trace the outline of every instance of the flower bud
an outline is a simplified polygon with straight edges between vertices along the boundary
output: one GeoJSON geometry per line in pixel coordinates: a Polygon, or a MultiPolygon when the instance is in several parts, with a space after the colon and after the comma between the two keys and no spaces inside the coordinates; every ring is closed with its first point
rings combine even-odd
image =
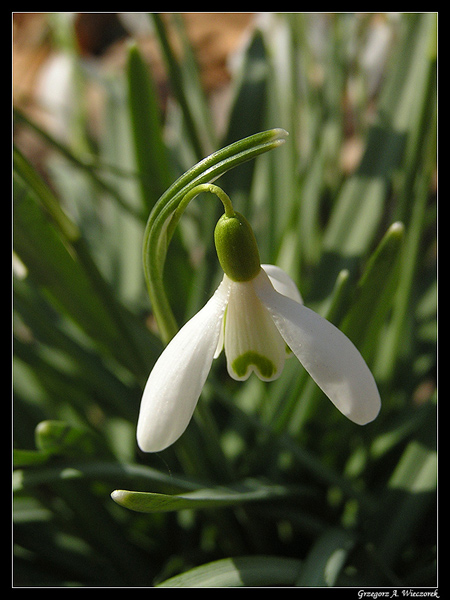
{"type": "Polygon", "coordinates": [[[232,280],[238,282],[249,281],[255,278],[259,273],[261,268],[259,252],[254,234],[250,225],[243,215],[236,212],[231,216],[223,215],[219,220],[216,226],[214,235],[217,254],[220,263],[225,274],[232,280]]]}

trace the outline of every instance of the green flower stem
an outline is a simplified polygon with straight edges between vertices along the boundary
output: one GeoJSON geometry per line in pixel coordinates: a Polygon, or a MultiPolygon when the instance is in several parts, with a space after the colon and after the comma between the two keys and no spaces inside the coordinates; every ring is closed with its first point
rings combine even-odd
{"type": "Polygon", "coordinates": [[[170,227],[168,233],[171,237],[182,214],[189,203],[200,193],[207,192],[214,194],[221,200],[224,207],[225,213],[226,216],[231,218],[235,216],[235,212],[231,201],[228,195],[219,187],[215,185],[207,183],[208,184],[201,184],[190,190],[183,198],[175,212],[170,222],[170,227]]]}
{"type": "MultiPolygon", "coordinates": [[[[144,234],[143,251],[144,272],[152,308],[163,342],[167,344],[179,329],[166,295],[163,283],[164,265],[168,247],[176,226],[188,203],[200,192],[193,190],[203,184],[209,184],[231,169],[247,161],[284,143],[287,133],[281,129],[272,129],[243,139],[213,153],[195,165],[180,177],[174,183],[160,198],[150,214],[144,234]],[[186,196],[192,192],[192,197],[186,196]]],[[[232,211],[231,202],[227,209],[229,199],[223,191],[217,188],[226,211],[232,211]]]]}

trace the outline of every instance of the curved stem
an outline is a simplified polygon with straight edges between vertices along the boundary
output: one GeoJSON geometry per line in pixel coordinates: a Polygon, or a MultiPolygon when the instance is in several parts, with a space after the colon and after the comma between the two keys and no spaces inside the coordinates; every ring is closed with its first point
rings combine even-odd
{"type": "Polygon", "coordinates": [[[163,281],[163,274],[165,259],[168,247],[176,226],[187,204],[201,191],[208,191],[217,195],[224,205],[227,216],[233,216],[234,212],[230,199],[221,189],[211,183],[227,171],[263,153],[282,145],[288,133],[281,129],[272,129],[240,140],[213,153],[195,165],[174,182],[170,188],[164,193],[154,207],[149,217],[144,234],[143,251],[144,272],[153,312],[158,325],[163,342],[167,344],[178,331],[178,327],[165,292],[163,281]]]}
{"type": "Polygon", "coordinates": [[[228,195],[219,187],[215,185],[207,183],[208,184],[201,184],[190,190],[183,198],[174,213],[169,225],[168,234],[170,238],[182,214],[190,202],[201,193],[208,192],[217,196],[221,201],[224,207],[225,213],[227,217],[232,217],[236,215],[231,201],[228,195]]]}
{"type": "MultiPolygon", "coordinates": [[[[159,232],[159,255],[162,262],[165,257],[165,250],[184,211],[190,202],[200,194],[206,192],[216,195],[221,201],[224,207],[225,213],[229,218],[235,215],[234,209],[231,201],[228,195],[220,188],[214,184],[205,183],[195,187],[183,196],[177,207],[173,212],[169,219],[165,219],[164,222],[160,221],[161,227],[156,230],[159,232]]],[[[173,336],[177,333],[178,327],[164,292],[162,272],[156,273],[156,262],[151,269],[152,276],[150,285],[154,301],[153,304],[153,309],[163,341],[167,344],[173,336]],[[155,302],[155,297],[157,293],[159,302],[155,302]]]]}

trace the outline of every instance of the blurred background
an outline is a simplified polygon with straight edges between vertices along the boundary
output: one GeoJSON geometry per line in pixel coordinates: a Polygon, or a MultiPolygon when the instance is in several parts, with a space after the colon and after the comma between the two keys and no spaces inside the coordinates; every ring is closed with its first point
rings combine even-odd
{"type": "MultiPolygon", "coordinates": [[[[14,191],[13,221],[14,349],[14,586],[213,586],[437,586],[436,327],[436,220],[437,216],[436,121],[437,13],[13,13],[14,191]],[[227,173],[217,181],[254,226],[263,261],[280,265],[296,280],[306,304],[339,326],[356,344],[374,372],[384,404],[378,420],[361,429],[343,419],[294,360],[288,361],[281,379],[268,385],[252,378],[239,386],[227,377],[223,359],[217,360],[200,401],[205,408],[174,447],[156,455],[143,455],[136,447],[135,428],[143,385],[162,348],[146,291],[141,256],[145,222],[158,197],[184,172],[211,152],[249,135],[277,126],[291,134],[284,146],[227,173]],[[118,488],[165,494],[188,494],[175,510],[136,513],[115,504],[109,494],[118,488]],[[190,507],[189,493],[201,489],[204,506],[190,507]],[[226,508],[215,506],[222,489],[226,508]]],[[[187,208],[169,250],[165,285],[180,326],[207,301],[221,276],[212,242],[213,228],[221,207],[199,199],[187,208]]]]}

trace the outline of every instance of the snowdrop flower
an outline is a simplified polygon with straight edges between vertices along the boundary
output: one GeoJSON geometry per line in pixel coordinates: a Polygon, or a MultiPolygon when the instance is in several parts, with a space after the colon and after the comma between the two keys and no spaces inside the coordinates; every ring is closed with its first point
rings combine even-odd
{"type": "Polygon", "coordinates": [[[284,271],[274,265],[261,265],[253,231],[245,218],[230,207],[220,219],[215,230],[215,241],[219,260],[224,272],[223,279],[213,296],[199,312],[187,322],[169,343],[154,366],[144,389],[137,428],[137,441],[142,451],[151,452],[163,450],[178,439],[189,424],[213,361],[224,348],[229,376],[237,380],[246,380],[253,371],[262,381],[271,381],[281,376],[288,347],[331,401],[344,415],[357,424],[363,425],[375,419],[380,409],[380,397],[372,374],[355,346],[339,329],[304,305],[296,285],[284,271]]]}

